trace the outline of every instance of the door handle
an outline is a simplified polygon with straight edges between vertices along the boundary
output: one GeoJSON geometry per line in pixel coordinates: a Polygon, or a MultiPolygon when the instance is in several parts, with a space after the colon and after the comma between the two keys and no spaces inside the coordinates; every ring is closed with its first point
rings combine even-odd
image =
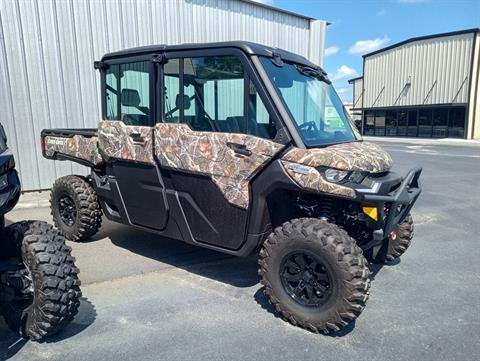
{"type": "Polygon", "coordinates": [[[145,137],[144,137],[139,133],[131,133],[130,136],[131,140],[138,145],[145,145],[146,142],[145,137]]]}
{"type": "Polygon", "coordinates": [[[236,153],[241,155],[250,156],[252,155],[252,152],[248,149],[247,149],[246,145],[237,143],[229,142],[227,142],[226,145],[236,153]]]}

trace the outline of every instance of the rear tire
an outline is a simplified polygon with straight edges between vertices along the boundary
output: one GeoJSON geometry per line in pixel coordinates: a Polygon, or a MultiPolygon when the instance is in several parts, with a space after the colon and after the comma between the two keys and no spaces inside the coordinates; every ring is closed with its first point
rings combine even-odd
{"type": "Polygon", "coordinates": [[[259,271],[261,282],[265,287],[264,291],[275,308],[283,317],[294,325],[316,332],[329,333],[338,331],[358,317],[364,308],[369,294],[369,269],[361,250],[347,233],[335,225],[322,220],[311,218],[300,218],[285,223],[275,229],[265,241],[260,252],[259,271]]]}
{"type": "Polygon", "coordinates": [[[56,333],[72,320],[78,311],[81,294],[78,276],[79,271],[74,263],[75,259],[71,255],[71,248],[65,244],[65,238],[48,223],[36,221],[23,221],[8,226],[5,231],[9,241],[15,244],[22,256],[23,263],[26,267],[22,272],[30,281],[28,287],[21,291],[17,291],[15,298],[4,306],[3,310],[6,323],[13,330],[23,336],[35,340],[39,340],[56,333]]]}
{"type": "Polygon", "coordinates": [[[102,213],[95,190],[91,186],[83,177],[77,176],[65,176],[56,180],[51,191],[51,213],[53,217],[54,224],[67,239],[77,242],[84,241],[96,234],[101,225],[102,217],[102,213]]]}
{"type": "Polygon", "coordinates": [[[388,247],[384,246],[382,247],[373,261],[376,263],[384,264],[392,261],[398,258],[405,253],[405,252],[411,244],[413,236],[414,230],[414,224],[412,216],[409,213],[406,218],[400,223],[395,226],[394,230],[395,234],[395,238],[393,238],[389,235],[388,247]]]}

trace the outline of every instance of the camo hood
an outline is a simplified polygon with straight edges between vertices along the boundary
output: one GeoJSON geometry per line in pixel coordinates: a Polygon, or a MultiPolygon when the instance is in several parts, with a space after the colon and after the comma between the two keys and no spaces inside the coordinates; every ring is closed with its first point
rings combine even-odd
{"type": "Polygon", "coordinates": [[[392,160],[389,154],[379,146],[375,144],[367,142],[360,141],[358,142],[346,143],[329,146],[322,148],[304,149],[294,148],[287,152],[282,158],[282,160],[311,167],[325,167],[343,170],[365,171],[373,173],[380,173],[390,170],[392,166],[392,160]]]}

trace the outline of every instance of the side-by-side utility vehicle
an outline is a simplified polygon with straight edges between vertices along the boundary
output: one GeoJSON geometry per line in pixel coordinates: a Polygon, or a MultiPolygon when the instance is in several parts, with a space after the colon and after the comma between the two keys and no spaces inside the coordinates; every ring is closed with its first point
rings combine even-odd
{"type": "Polygon", "coordinates": [[[389,155],[377,145],[365,142],[347,115],[325,72],[304,58],[286,51],[246,42],[141,47],[108,54],[95,64],[101,75],[102,120],[96,129],[49,129],[42,132],[43,155],[50,159],[74,161],[92,168],[87,177],[73,175],[60,178],[54,183],[51,195],[52,215],[59,230],[71,240],[82,241],[96,233],[100,226],[102,213],[109,219],[196,245],[240,256],[246,256],[259,251],[259,273],[269,299],[283,316],[294,324],[319,332],[336,332],[357,317],[364,308],[369,289],[368,259],[383,262],[400,256],[411,243],[413,225],[410,210],[420,193],[419,179],[421,168],[413,169],[404,178],[390,171],[392,161],[389,155]]]}
{"type": "Polygon", "coordinates": [[[81,294],[78,277],[78,270],[71,255],[71,249],[65,242],[65,237],[47,223],[38,221],[22,221],[5,226],[5,214],[15,206],[20,196],[20,182],[16,171],[14,158],[7,146],[6,133],[0,124],[0,312],[9,327],[23,336],[35,340],[39,340],[56,333],[69,323],[77,313],[81,294]]]}

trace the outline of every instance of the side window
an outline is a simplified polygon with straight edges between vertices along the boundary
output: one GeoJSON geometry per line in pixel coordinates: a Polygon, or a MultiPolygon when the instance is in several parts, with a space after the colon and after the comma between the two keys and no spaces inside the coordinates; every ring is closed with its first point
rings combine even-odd
{"type": "Polygon", "coordinates": [[[150,75],[149,70],[150,62],[145,61],[143,62],[138,62],[123,64],[120,65],[120,84],[121,114],[120,118],[126,125],[149,125],[150,111],[150,75]]]}
{"type": "Polygon", "coordinates": [[[179,102],[181,94],[180,89],[180,66],[179,68],[180,60],[178,59],[171,59],[166,63],[164,65],[164,121],[169,122],[178,123],[180,120],[180,106],[179,102]]]}
{"type": "Polygon", "coordinates": [[[111,120],[118,119],[118,95],[117,97],[118,91],[118,84],[117,79],[118,69],[118,65],[111,65],[106,71],[105,75],[106,91],[105,96],[106,96],[105,100],[106,108],[106,119],[111,120]]]}
{"type": "Polygon", "coordinates": [[[184,83],[185,99],[189,99],[189,108],[185,110],[185,120],[194,130],[239,133],[244,132],[244,71],[240,60],[234,56],[211,56],[205,57],[185,58],[183,79],[184,83]]]}
{"type": "Polygon", "coordinates": [[[233,133],[245,133],[268,139],[274,139],[277,132],[274,122],[271,118],[254,85],[249,79],[246,83],[246,75],[240,59],[235,56],[208,56],[177,59],[170,59],[164,65],[164,122],[186,123],[194,130],[233,133]]]}
{"type": "Polygon", "coordinates": [[[248,102],[249,106],[248,111],[248,134],[254,135],[263,138],[270,139],[274,139],[276,135],[277,131],[274,121],[270,117],[268,112],[265,106],[252,81],[249,81],[249,96],[248,102]]]}
{"type": "Polygon", "coordinates": [[[164,66],[165,100],[164,98],[165,109],[164,122],[180,122],[188,124],[193,130],[240,133],[245,133],[244,108],[244,71],[240,60],[234,56],[209,56],[169,60],[164,66]],[[176,67],[175,62],[181,62],[176,67]],[[181,75],[179,69],[184,69],[181,75]],[[183,84],[179,83],[183,80],[183,84]]]}

